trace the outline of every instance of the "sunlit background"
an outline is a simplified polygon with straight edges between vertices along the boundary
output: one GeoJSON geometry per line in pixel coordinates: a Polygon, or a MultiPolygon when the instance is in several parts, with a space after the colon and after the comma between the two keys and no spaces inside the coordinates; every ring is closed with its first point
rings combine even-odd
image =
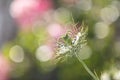
{"type": "Polygon", "coordinates": [[[85,62],[92,71],[97,73],[101,80],[120,80],[120,0],[0,0],[0,80],[92,80],[92,77],[89,75],[78,61],[77,59],[73,58],[67,59],[65,62],[57,63],[54,59],[56,51],[56,41],[72,27],[77,23],[80,25],[84,21],[89,28],[87,37],[88,43],[84,48],[82,48],[79,54],[82,60],[86,61],[85,62]]]}

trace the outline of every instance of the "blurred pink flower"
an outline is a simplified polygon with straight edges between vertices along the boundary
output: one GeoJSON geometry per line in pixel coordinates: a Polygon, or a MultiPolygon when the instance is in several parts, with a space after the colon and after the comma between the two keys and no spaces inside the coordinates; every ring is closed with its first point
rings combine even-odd
{"type": "Polygon", "coordinates": [[[65,27],[64,27],[61,25],[56,23],[52,23],[54,24],[49,25],[47,29],[47,30],[51,37],[55,38],[56,38],[56,39],[61,37],[59,36],[61,36],[66,33],[66,31],[65,27]]]}
{"type": "Polygon", "coordinates": [[[29,24],[33,21],[39,17],[37,16],[42,17],[44,14],[45,13],[53,8],[52,1],[53,0],[14,0],[11,5],[11,9],[10,12],[11,10],[11,15],[18,20],[19,23],[24,24],[29,24]]]}
{"type": "Polygon", "coordinates": [[[10,68],[10,66],[8,61],[0,52],[0,80],[8,80],[8,76],[10,68]]]}

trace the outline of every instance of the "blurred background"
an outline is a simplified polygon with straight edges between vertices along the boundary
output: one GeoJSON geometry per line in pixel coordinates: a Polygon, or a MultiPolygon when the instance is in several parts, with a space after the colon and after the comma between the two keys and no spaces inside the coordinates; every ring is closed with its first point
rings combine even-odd
{"type": "Polygon", "coordinates": [[[81,24],[84,21],[89,28],[87,40],[88,40],[88,45],[81,49],[81,53],[79,54],[81,57],[92,71],[97,73],[101,80],[120,80],[120,16],[120,0],[0,0],[0,80],[92,80],[92,77],[89,75],[78,61],[77,59],[71,58],[64,62],[56,64],[53,59],[55,56],[56,40],[63,34],[72,26],[73,22],[81,24]]]}

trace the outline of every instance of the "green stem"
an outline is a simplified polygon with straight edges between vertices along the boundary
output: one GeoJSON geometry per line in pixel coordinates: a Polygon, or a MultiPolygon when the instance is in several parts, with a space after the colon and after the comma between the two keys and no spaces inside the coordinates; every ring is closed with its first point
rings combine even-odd
{"type": "Polygon", "coordinates": [[[99,80],[95,75],[88,67],[84,62],[84,61],[80,59],[79,55],[76,54],[76,56],[79,61],[83,66],[88,73],[92,76],[94,80],[99,80]]]}

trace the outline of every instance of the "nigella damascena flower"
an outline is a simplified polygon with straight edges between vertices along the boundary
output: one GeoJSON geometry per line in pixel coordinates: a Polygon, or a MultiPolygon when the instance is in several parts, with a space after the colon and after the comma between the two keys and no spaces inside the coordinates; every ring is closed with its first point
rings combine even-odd
{"type": "Polygon", "coordinates": [[[77,28],[76,26],[72,26],[71,30],[70,30],[64,35],[58,39],[57,46],[57,53],[56,53],[58,57],[59,55],[59,59],[61,56],[66,56],[66,55],[68,56],[72,56],[79,53],[81,49],[84,45],[86,45],[87,40],[86,39],[88,28],[83,24],[77,28]]]}

